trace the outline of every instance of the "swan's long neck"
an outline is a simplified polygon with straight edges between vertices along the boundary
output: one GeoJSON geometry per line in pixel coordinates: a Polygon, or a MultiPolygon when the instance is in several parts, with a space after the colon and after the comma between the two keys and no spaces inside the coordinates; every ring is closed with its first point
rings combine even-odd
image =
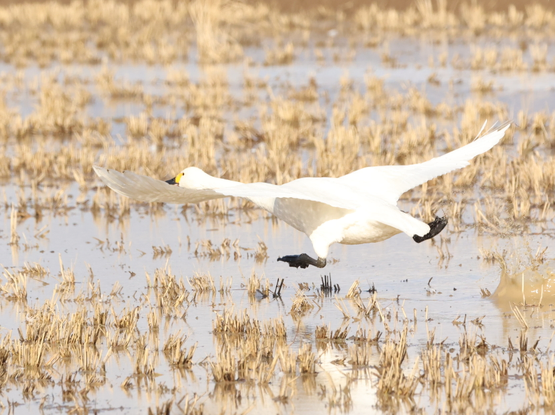
{"type": "Polygon", "coordinates": [[[216,189],[236,186],[242,183],[239,182],[214,177],[195,167],[190,167],[185,169],[179,182],[179,186],[191,189],[216,189]]]}

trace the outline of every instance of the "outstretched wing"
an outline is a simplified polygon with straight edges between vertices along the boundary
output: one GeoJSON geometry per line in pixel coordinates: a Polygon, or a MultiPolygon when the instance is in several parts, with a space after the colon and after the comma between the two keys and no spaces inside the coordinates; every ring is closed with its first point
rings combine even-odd
{"type": "Polygon", "coordinates": [[[277,198],[285,198],[314,201],[327,204],[331,206],[346,209],[355,209],[360,205],[349,198],[342,198],[339,190],[330,194],[318,192],[323,188],[329,191],[329,185],[337,184],[337,179],[327,178],[315,178],[301,179],[283,186],[279,186],[267,183],[250,183],[246,184],[238,183],[231,186],[211,189],[193,189],[179,186],[169,185],[163,181],[128,171],[122,172],[97,166],[92,167],[105,184],[117,193],[142,202],[158,202],[184,204],[189,203],[196,203],[213,199],[228,197],[236,197],[248,199],[260,206],[272,211],[273,202],[277,198]],[[328,186],[320,182],[329,182],[328,186]],[[298,186],[291,186],[297,182],[298,186]]]}
{"type": "Polygon", "coordinates": [[[177,186],[173,186],[168,184],[163,181],[146,176],[141,175],[128,171],[122,173],[112,169],[108,169],[94,165],[93,168],[97,174],[108,187],[120,194],[139,201],[146,202],[160,202],[181,204],[190,203],[195,203],[208,200],[226,197],[227,196],[210,189],[188,189],[177,186]]]}
{"type": "Polygon", "coordinates": [[[469,161],[478,155],[487,151],[499,142],[511,124],[509,122],[500,126],[493,131],[456,150],[422,163],[402,166],[385,166],[367,167],[341,177],[340,179],[358,187],[366,193],[375,195],[383,198],[391,203],[396,204],[400,196],[405,192],[434,178],[469,165],[469,161]]]}
{"type": "Polygon", "coordinates": [[[357,189],[334,178],[304,178],[279,186],[267,183],[238,184],[227,187],[212,189],[193,189],[170,185],[160,180],[127,171],[123,173],[110,169],[94,166],[94,170],[111,189],[122,195],[144,202],[158,202],[186,204],[227,197],[238,197],[247,199],[271,212],[294,227],[308,234],[327,220],[338,219],[349,213],[359,210],[369,218],[401,230],[411,236],[415,234],[423,235],[429,231],[429,226],[399,211],[395,205],[375,195],[362,193],[357,189]]]}

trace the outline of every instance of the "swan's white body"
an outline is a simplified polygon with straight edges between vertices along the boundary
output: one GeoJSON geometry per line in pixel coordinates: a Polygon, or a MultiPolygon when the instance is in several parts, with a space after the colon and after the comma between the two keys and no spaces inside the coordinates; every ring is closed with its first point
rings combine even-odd
{"type": "Polygon", "coordinates": [[[367,167],[338,178],[303,178],[281,185],[262,183],[247,184],[213,177],[193,166],[182,170],[177,187],[159,180],[129,172],[122,173],[96,166],[95,171],[110,188],[123,195],[143,202],[192,203],[227,197],[239,197],[248,199],[290,225],[308,235],[319,258],[326,258],[332,243],[359,244],[382,241],[402,232],[412,237],[425,235],[431,230],[429,225],[399,210],[396,203],[403,193],[434,178],[468,165],[472,158],[490,149],[501,140],[510,123],[493,131],[461,148],[423,163],[403,166],[389,166],[367,167]]]}

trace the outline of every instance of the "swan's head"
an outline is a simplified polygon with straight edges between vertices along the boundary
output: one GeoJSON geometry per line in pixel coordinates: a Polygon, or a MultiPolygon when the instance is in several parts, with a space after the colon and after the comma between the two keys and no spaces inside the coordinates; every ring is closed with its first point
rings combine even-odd
{"type": "Polygon", "coordinates": [[[221,186],[221,179],[217,179],[207,174],[200,169],[195,167],[188,167],[181,171],[178,175],[171,179],[165,182],[171,185],[175,185],[192,189],[203,189],[216,187],[221,186]]]}

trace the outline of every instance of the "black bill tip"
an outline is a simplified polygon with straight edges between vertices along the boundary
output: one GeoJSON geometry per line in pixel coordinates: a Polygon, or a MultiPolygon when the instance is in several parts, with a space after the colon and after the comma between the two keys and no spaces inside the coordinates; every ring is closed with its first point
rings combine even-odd
{"type": "Polygon", "coordinates": [[[175,177],[171,179],[166,181],[166,183],[170,184],[171,185],[176,185],[178,184],[175,179],[175,177]]]}

